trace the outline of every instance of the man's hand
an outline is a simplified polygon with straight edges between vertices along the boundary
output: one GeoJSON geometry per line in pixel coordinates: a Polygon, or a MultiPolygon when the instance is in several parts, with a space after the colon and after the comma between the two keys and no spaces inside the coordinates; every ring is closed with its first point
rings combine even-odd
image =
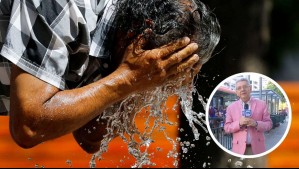
{"type": "Polygon", "coordinates": [[[190,39],[186,37],[169,44],[156,49],[148,50],[143,50],[143,46],[146,44],[145,40],[141,37],[138,41],[131,44],[126,50],[124,56],[124,61],[119,67],[117,71],[121,71],[125,81],[132,86],[133,90],[137,91],[140,90],[145,90],[149,88],[161,85],[167,81],[181,78],[185,78],[189,76],[189,81],[200,71],[201,65],[199,61],[200,59],[198,55],[194,54],[198,49],[198,45],[195,43],[188,44],[190,43],[190,39]],[[194,74],[192,78],[190,75],[190,71],[194,74]]]}
{"type": "Polygon", "coordinates": [[[255,127],[257,126],[257,123],[254,119],[245,117],[242,116],[239,121],[240,126],[255,127]]]}
{"type": "Polygon", "coordinates": [[[239,125],[242,126],[247,126],[248,124],[248,118],[244,117],[243,115],[239,120],[239,125]]]}
{"type": "Polygon", "coordinates": [[[248,118],[248,122],[247,126],[250,127],[257,127],[257,123],[254,119],[250,118],[248,118]]]}

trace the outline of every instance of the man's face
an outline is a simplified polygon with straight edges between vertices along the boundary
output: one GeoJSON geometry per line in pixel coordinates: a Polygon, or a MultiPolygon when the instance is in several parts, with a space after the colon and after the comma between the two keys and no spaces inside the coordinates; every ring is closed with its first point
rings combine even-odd
{"type": "Polygon", "coordinates": [[[248,101],[250,99],[251,89],[252,91],[251,87],[252,86],[248,84],[247,81],[239,81],[236,85],[236,91],[238,98],[239,96],[241,100],[244,101],[248,101]]]}

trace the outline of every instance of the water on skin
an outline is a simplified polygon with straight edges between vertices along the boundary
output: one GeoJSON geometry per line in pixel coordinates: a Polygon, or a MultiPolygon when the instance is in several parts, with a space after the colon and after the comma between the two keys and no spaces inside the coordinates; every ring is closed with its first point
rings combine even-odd
{"type": "MultiPolygon", "coordinates": [[[[114,138],[114,131],[117,131],[117,133],[128,146],[129,153],[135,158],[136,162],[132,167],[141,167],[145,165],[149,166],[153,166],[157,165],[150,160],[152,155],[147,151],[153,141],[152,135],[156,128],[159,132],[163,132],[165,137],[172,145],[172,149],[167,154],[167,158],[173,158],[173,166],[178,168],[178,160],[179,154],[177,151],[177,143],[180,142],[180,138],[173,139],[169,137],[164,127],[158,127],[162,124],[166,124],[171,126],[179,124],[169,121],[167,115],[162,111],[166,109],[166,101],[170,95],[175,95],[179,96],[179,103],[182,109],[183,114],[185,115],[194,134],[195,140],[198,140],[200,135],[195,125],[196,124],[202,127],[204,131],[208,132],[205,126],[204,113],[197,113],[192,110],[193,99],[192,94],[196,91],[194,85],[184,86],[177,89],[172,86],[179,84],[177,81],[172,84],[170,83],[162,87],[156,88],[153,90],[135,94],[127,98],[118,104],[111,107],[105,110],[100,118],[106,119],[108,121],[107,126],[107,133],[102,141],[100,150],[94,154],[90,161],[90,168],[96,168],[96,159],[101,159],[102,154],[107,151],[109,142],[114,138]],[[146,107],[151,107],[146,109],[149,115],[146,120],[145,130],[141,132],[136,128],[135,124],[130,121],[135,117],[135,112],[140,112],[141,109],[146,107]],[[149,120],[154,118],[154,123],[149,124],[149,120]],[[138,141],[135,139],[138,138],[138,141]]],[[[184,144],[183,149],[183,153],[187,153],[190,146],[190,142],[184,144]]],[[[173,109],[174,109],[179,105],[175,105],[173,109]]],[[[199,100],[203,103],[205,101],[199,100]]]]}

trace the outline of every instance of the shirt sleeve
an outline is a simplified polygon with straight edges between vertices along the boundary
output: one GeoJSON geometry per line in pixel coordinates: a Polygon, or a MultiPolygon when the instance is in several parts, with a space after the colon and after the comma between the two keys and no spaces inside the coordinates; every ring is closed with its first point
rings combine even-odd
{"type": "Polygon", "coordinates": [[[77,52],[77,49],[87,48],[82,51],[88,51],[89,41],[89,32],[84,18],[74,1],[62,0],[15,0],[12,6],[12,10],[6,37],[0,54],[22,69],[36,77],[63,90],[66,88],[65,79],[68,73],[70,59],[70,55],[77,52]]]}

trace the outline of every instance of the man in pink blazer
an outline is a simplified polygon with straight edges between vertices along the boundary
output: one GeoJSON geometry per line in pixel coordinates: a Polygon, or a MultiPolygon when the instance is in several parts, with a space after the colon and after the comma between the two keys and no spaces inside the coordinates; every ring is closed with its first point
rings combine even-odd
{"type": "Polygon", "coordinates": [[[266,151],[265,145],[265,141],[264,132],[270,130],[272,127],[272,123],[269,112],[268,112],[266,103],[264,101],[253,98],[250,96],[252,89],[249,80],[245,78],[241,78],[236,81],[236,91],[237,95],[240,99],[234,102],[227,107],[226,119],[224,127],[225,132],[229,133],[233,133],[232,150],[235,153],[243,155],[253,155],[262,153],[266,151]],[[245,111],[249,112],[246,116],[244,113],[245,111]]]}

